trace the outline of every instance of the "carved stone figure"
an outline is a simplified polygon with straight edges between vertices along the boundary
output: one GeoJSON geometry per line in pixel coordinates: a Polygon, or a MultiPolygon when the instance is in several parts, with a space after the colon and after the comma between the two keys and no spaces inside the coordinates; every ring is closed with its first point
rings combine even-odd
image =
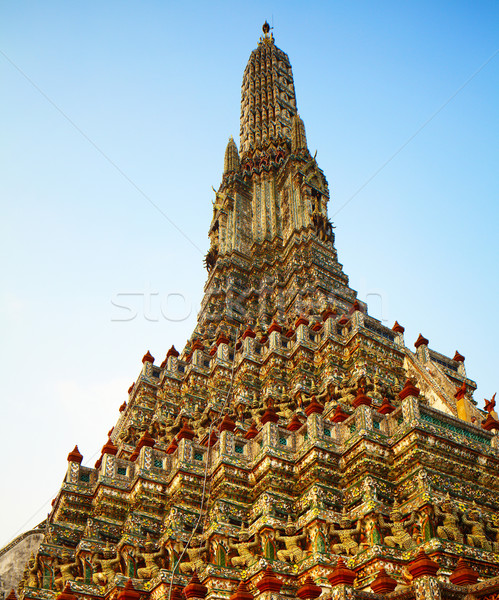
{"type": "Polygon", "coordinates": [[[354,536],[358,535],[361,530],[361,521],[358,520],[355,528],[347,528],[351,522],[347,517],[343,516],[340,521],[340,528],[337,530],[332,522],[329,530],[330,535],[339,539],[339,542],[333,544],[332,549],[335,554],[341,554],[343,553],[347,555],[351,554],[353,555],[357,553],[359,548],[359,545],[354,536]]]}
{"type": "Polygon", "coordinates": [[[121,433],[119,437],[120,441],[132,445],[136,445],[139,439],[139,435],[140,435],[135,426],[131,425],[127,432],[126,430],[121,433]]]}
{"type": "Polygon", "coordinates": [[[257,559],[251,550],[253,548],[261,547],[261,543],[258,535],[255,536],[255,540],[252,542],[249,541],[249,533],[242,527],[238,535],[238,542],[234,544],[229,539],[229,549],[238,551],[238,556],[232,557],[231,562],[232,566],[239,567],[248,567],[255,563],[257,559]]]}
{"type": "Polygon", "coordinates": [[[392,524],[386,524],[382,515],[380,515],[380,524],[384,527],[388,527],[393,535],[385,536],[384,541],[385,544],[390,547],[398,547],[402,549],[409,549],[415,547],[416,545],[410,534],[406,531],[406,527],[409,527],[415,523],[415,517],[414,512],[408,520],[404,522],[401,511],[399,510],[397,502],[395,502],[390,516],[392,521],[392,524]]]}
{"type": "Polygon", "coordinates": [[[294,409],[295,405],[294,401],[290,398],[285,396],[281,396],[274,400],[274,407],[277,414],[281,417],[285,419],[291,418],[294,413],[294,409]]]}
{"type": "Polygon", "coordinates": [[[245,426],[245,422],[246,416],[251,416],[250,415],[249,410],[247,415],[246,414],[246,407],[244,403],[240,402],[235,407],[235,422],[237,427],[244,428],[245,426]]]}
{"type": "Polygon", "coordinates": [[[140,579],[150,579],[155,577],[158,575],[160,568],[156,562],[156,558],[162,558],[165,554],[164,546],[161,546],[159,551],[155,552],[154,550],[155,544],[148,536],[144,545],[144,552],[138,551],[138,546],[136,546],[136,551],[135,556],[140,559],[144,559],[145,566],[138,569],[137,574],[140,579]]]}
{"type": "Polygon", "coordinates": [[[94,572],[92,576],[92,582],[96,585],[104,586],[113,582],[116,574],[116,566],[120,564],[120,556],[121,542],[119,543],[113,558],[113,553],[108,543],[102,553],[102,557],[100,560],[97,553],[92,556],[91,563],[101,568],[101,572],[94,572]]]}
{"type": "Polygon", "coordinates": [[[205,563],[201,557],[207,552],[207,543],[201,543],[201,539],[200,536],[195,536],[192,541],[196,546],[193,545],[187,548],[186,553],[190,560],[180,563],[180,571],[185,574],[190,573],[195,571],[199,572],[203,568],[205,563]]]}
{"type": "Polygon", "coordinates": [[[441,538],[454,541],[459,543],[463,543],[464,537],[459,525],[459,514],[452,502],[448,493],[445,499],[442,503],[435,505],[435,513],[437,517],[443,519],[442,523],[443,524],[437,527],[437,535],[441,538]]]}
{"type": "Polygon", "coordinates": [[[40,578],[39,580],[40,573],[40,569],[39,565],[38,556],[34,557],[33,553],[32,553],[27,566],[26,579],[28,587],[37,588],[40,586],[40,578]]]}
{"type": "Polygon", "coordinates": [[[60,577],[55,578],[55,585],[56,589],[62,591],[68,581],[75,581],[76,577],[74,573],[73,569],[79,567],[79,552],[77,552],[74,563],[71,560],[71,556],[68,551],[64,551],[62,555],[62,562],[56,561],[56,566],[60,572],[60,577]]]}
{"type": "Polygon", "coordinates": [[[316,396],[319,403],[324,404],[329,401],[333,397],[334,389],[334,383],[331,379],[327,379],[324,383],[320,391],[316,396]]]}
{"type": "Polygon", "coordinates": [[[88,518],[87,521],[84,533],[84,537],[88,539],[99,539],[99,531],[94,520],[92,518],[88,518]]]}
{"type": "Polygon", "coordinates": [[[170,415],[166,418],[164,429],[164,434],[162,438],[162,441],[167,443],[171,441],[175,434],[181,429],[183,422],[184,415],[184,411],[182,409],[174,420],[173,415],[170,415]]]}
{"type": "Polygon", "coordinates": [[[486,531],[495,534],[495,541],[492,542],[494,552],[499,552],[499,527],[496,527],[494,523],[490,521],[486,523],[486,531]]]}
{"type": "Polygon", "coordinates": [[[482,521],[481,514],[477,508],[473,507],[472,510],[462,515],[462,522],[471,528],[471,533],[466,535],[466,541],[468,545],[488,551],[492,551],[492,542],[487,539],[484,523],[482,521]]]}
{"type": "Polygon", "coordinates": [[[165,428],[163,424],[157,417],[153,417],[153,419],[151,422],[150,428],[150,432],[151,436],[155,439],[158,439],[165,435],[165,428]]]}
{"type": "Polygon", "coordinates": [[[207,432],[208,432],[211,420],[210,412],[212,408],[211,404],[208,404],[202,412],[200,410],[198,405],[196,405],[192,417],[191,427],[196,433],[197,437],[201,440],[207,432]]]}
{"type": "Polygon", "coordinates": [[[251,416],[250,418],[255,421],[259,423],[259,419],[263,414],[267,408],[264,402],[260,403],[257,392],[254,392],[249,411],[251,416]]]}
{"type": "Polygon", "coordinates": [[[18,593],[18,595],[21,595],[23,590],[27,584],[29,572],[27,564],[24,569],[23,573],[18,583],[17,589],[18,593]]]}
{"type": "Polygon", "coordinates": [[[296,526],[292,521],[290,516],[285,529],[285,535],[280,535],[278,531],[276,534],[276,540],[285,543],[285,549],[278,550],[277,554],[277,558],[282,561],[289,562],[299,562],[305,557],[306,553],[299,545],[299,542],[306,539],[308,534],[306,530],[300,535],[296,535],[296,526]]]}
{"type": "Polygon", "coordinates": [[[312,213],[312,222],[316,233],[321,241],[333,241],[333,227],[330,221],[327,217],[317,212],[312,213]]]}
{"type": "Polygon", "coordinates": [[[213,268],[214,267],[218,257],[219,252],[217,246],[212,246],[209,250],[205,256],[204,261],[205,268],[206,268],[209,273],[213,268]]]}

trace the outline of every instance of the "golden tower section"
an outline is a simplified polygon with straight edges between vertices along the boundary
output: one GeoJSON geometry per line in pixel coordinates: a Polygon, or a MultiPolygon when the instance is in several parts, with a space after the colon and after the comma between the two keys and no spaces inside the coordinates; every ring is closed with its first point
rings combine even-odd
{"type": "Polygon", "coordinates": [[[224,175],[231,173],[238,172],[240,168],[240,161],[237,147],[231,135],[227,146],[224,159],[224,175]]]}
{"type": "Polygon", "coordinates": [[[241,153],[266,145],[270,142],[280,138],[291,139],[291,123],[293,116],[297,113],[295,93],[292,70],[288,55],[275,46],[273,36],[269,31],[268,23],[263,26],[264,34],[260,39],[258,47],[252,52],[244,73],[242,87],[240,140],[241,144],[241,153]]]}

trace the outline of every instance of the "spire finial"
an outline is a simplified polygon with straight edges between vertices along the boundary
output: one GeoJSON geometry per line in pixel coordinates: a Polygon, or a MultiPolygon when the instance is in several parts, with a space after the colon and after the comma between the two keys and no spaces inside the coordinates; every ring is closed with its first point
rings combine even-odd
{"type": "Polygon", "coordinates": [[[231,172],[238,172],[240,167],[240,161],[237,147],[232,136],[230,136],[229,141],[226,148],[224,162],[224,174],[227,174],[231,172]]]}
{"type": "Polygon", "coordinates": [[[297,153],[301,150],[307,150],[307,143],[305,129],[304,124],[298,113],[292,117],[291,140],[293,153],[297,153]]]}
{"type": "MultiPolygon", "coordinates": [[[[273,143],[274,149],[270,154],[262,158],[264,166],[268,166],[268,162],[277,150],[282,138],[291,142],[291,120],[296,111],[296,99],[293,81],[291,64],[287,55],[275,45],[271,26],[266,20],[262,28],[263,32],[259,39],[257,48],[251,53],[244,73],[241,94],[241,114],[240,147],[241,158],[251,150],[266,148],[269,143],[273,143]],[[285,106],[281,103],[285,97],[285,106]]],[[[260,168],[259,163],[256,168],[260,168]]]]}
{"type": "Polygon", "coordinates": [[[263,35],[264,36],[260,38],[260,43],[271,44],[275,43],[274,42],[273,34],[271,32],[272,28],[266,20],[264,24],[262,27],[263,35]]]}

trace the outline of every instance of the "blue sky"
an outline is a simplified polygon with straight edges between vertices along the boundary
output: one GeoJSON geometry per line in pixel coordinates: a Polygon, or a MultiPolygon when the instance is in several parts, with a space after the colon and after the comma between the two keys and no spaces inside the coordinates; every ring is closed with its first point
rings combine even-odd
{"type": "Polygon", "coordinates": [[[3,409],[0,445],[4,458],[0,545],[44,517],[65,473],[67,454],[77,442],[87,464],[94,462],[148,348],[160,363],[172,343],[181,348],[193,328],[206,276],[201,261],[206,250],[213,192],[220,182],[225,145],[231,134],[238,142],[240,89],[245,64],[261,33],[263,20],[272,21],[277,45],[289,54],[293,67],[299,112],[305,123],[309,145],[329,181],[332,197],[329,210],[334,222],[339,260],[372,314],[391,326],[395,318],[406,327],[406,342],[410,348],[420,332],[430,340],[430,348],[452,356],[457,348],[466,358],[468,376],[479,384],[475,397],[480,406],[498,389],[497,248],[498,193],[497,164],[499,63],[498,6],[496,2],[189,2],[7,2],[2,3],[0,25],[0,71],[4,90],[0,98],[3,285],[1,291],[3,409]]]}

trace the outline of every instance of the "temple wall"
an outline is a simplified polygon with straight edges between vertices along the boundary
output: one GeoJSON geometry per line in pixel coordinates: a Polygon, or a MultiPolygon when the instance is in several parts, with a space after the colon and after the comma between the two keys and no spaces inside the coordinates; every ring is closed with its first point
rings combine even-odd
{"type": "Polygon", "coordinates": [[[44,537],[44,530],[40,529],[35,529],[24,533],[16,538],[6,546],[0,550],[0,600],[3,600],[13,587],[16,590],[23,573],[24,568],[32,553],[35,555],[44,537]]]}

